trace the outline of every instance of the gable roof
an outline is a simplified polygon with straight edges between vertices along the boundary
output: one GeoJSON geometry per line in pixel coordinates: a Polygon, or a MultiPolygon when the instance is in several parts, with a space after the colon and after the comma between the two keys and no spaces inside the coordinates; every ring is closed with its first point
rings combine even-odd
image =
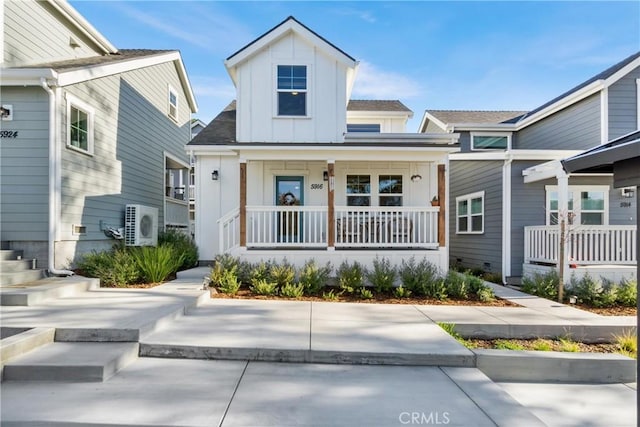
{"type": "Polygon", "coordinates": [[[399,100],[349,100],[347,107],[347,111],[368,111],[366,112],[385,111],[402,112],[411,113],[413,112],[399,100]]]}
{"type": "Polygon", "coordinates": [[[225,66],[235,85],[236,79],[234,68],[241,63],[247,60],[259,52],[267,46],[275,42],[291,32],[295,33],[305,39],[325,53],[333,57],[350,68],[355,68],[358,62],[351,56],[303,24],[291,15],[283,21],[231,55],[225,61],[225,66]]]}
{"type": "Polygon", "coordinates": [[[127,49],[121,49],[117,53],[55,62],[45,63],[21,67],[2,69],[3,85],[19,85],[40,84],[40,78],[45,78],[49,80],[54,80],[57,86],[66,86],[77,83],[168,62],[174,62],[180,80],[192,113],[197,111],[197,104],[179,51],[173,50],[127,49]]]}

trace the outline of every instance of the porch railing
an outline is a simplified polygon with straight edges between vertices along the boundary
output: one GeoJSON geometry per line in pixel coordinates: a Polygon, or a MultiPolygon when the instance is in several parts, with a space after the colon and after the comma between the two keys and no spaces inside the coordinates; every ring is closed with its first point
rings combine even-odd
{"type": "Polygon", "coordinates": [[[289,246],[322,247],[327,247],[327,214],[328,210],[326,206],[247,206],[247,247],[285,247],[289,246]]]}
{"type": "Polygon", "coordinates": [[[238,207],[225,215],[217,221],[219,230],[219,247],[220,253],[225,253],[234,248],[239,246],[240,242],[240,215],[238,207]]]}
{"type": "Polygon", "coordinates": [[[411,247],[434,248],[438,246],[438,217],[439,207],[363,207],[339,206],[335,208],[336,247],[411,247]]]}
{"type": "Polygon", "coordinates": [[[189,227],[189,209],[188,202],[181,200],[169,197],[165,197],[165,223],[170,226],[185,227],[189,227]]]}
{"type": "MultiPolygon", "coordinates": [[[[633,264],[637,263],[636,235],[637,231],[636,226],[609,225],[611,226],[578,226],[574,229],[568,230],[566,240],[566,251],[570,263],[585,265],[595,265],[633,264]]],[[[525,263],[537,262],[554,264],[558,261],[559,241],[559,231],[557,226],[530,226],[525,228],[525,246],[524,257],[525,263]]]]}

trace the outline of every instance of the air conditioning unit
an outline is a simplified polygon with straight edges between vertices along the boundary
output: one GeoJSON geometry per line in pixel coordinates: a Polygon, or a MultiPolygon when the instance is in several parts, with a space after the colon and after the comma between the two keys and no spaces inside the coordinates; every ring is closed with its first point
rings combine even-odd
{"type": "Polygon", "coordinates": [[[157,208],[140,205],[128,204],[125,209],[125,244],[128,246],[153,246],[157,245],[158,229],[158,210],[157,208]]]}

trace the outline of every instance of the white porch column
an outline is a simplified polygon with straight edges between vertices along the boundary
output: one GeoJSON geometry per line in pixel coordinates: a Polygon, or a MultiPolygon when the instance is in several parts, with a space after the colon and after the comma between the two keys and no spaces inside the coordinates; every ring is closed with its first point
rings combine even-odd
{"type": "Polygon", "coordinates": [[[569,216],[568,201],[568,183],[569,175],[562,170],[559,170],[556,177],[558,182],[558,218],[559,236],[558,240],[559,244],[558,253],[558,266],[559,272],[562,277],[565,284],[568,283],[569,276],[568,249],[569,216]]]}

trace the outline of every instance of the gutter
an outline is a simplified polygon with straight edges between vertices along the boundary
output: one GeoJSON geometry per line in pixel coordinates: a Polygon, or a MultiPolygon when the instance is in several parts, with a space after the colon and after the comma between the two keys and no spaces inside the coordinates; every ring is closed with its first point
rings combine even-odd
{"type": "Polygon", "coordinates": [[[67,270],[59,270],[55,268],[55,248],[56,234],[58,229],[56,196],[59,189],[57,184],[58,180],[59,167],[57,159],[57,154],[59,150],[58,139],[56,136],[57,126],[57,113],[56,94],[49,86],[45,78],[41,78],[40,83],[41,87],[46,91],[49,96],[49,139],[48,143],[49,149],[49,214],[48,237],[48,272],[52,275],[69,276],[74,275],[74,272],[67,270]]]}
{"type": "Polygon", "coordinates": [[[507,278],[511,276],[511,229],[512,225],[511,220],[511,201],[512,194],[511,183],[511,169],[513,158],[513,154],[508,150],[505,154],[505,158],[503,166],[502,199],[502,271],[501,270],[503,286],[507,284],[507,278]]]}

